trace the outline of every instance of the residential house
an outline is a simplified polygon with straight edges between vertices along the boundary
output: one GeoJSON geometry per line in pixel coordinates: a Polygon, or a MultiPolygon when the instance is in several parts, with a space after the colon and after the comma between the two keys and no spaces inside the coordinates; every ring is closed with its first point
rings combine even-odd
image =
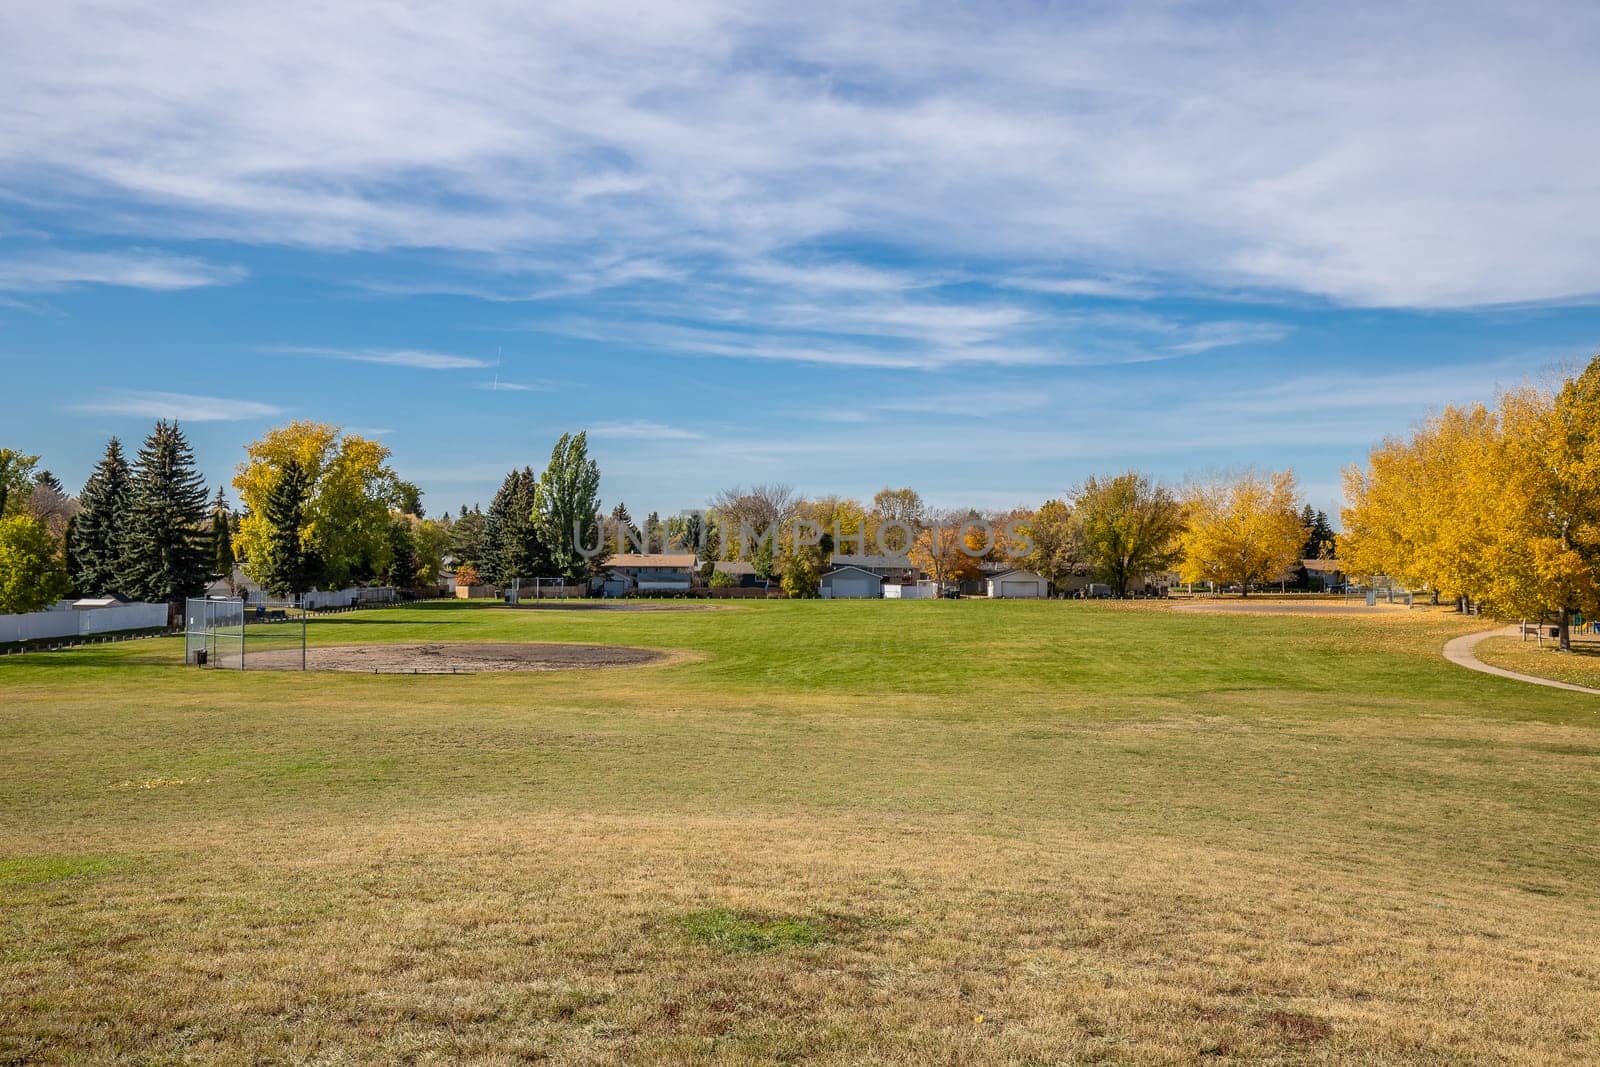
{"type": "Polygon", "coordinates": [[[641,553],[612,555],[603,566],[604,576],[599,581],[604,596],[623,596],[636,592],[688,592],[693,586],[698,561],[695,553],[641,553]]]}

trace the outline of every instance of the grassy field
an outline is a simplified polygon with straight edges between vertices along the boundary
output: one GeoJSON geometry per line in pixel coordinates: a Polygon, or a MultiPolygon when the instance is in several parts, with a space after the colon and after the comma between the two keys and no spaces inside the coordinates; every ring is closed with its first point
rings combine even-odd
{"type": "Polygon", "coordinates": [[[312,624],[317,644],[446,640],[585,641],[677,651],[669,665],[604,671],[435,677],[203,672],[179,667],[181,643],[162,639],[0,661],[0,1062],[752,1062],[899,1063],[1600,1060],[1600,700],[1485,676],[1447,665],[1438,647],[1480,622],[1419,613],[1381,618],[1228,617],[1136,604],[978,602],[754,602],[695,612],[565,612],[442,604],[333,616],[312,624]]]}
{"type": "Polygon", "coordinates": [[[1476,656],[1485,663],[1528,674],[1591,687],[1600,688],[1600,644],[1591,638],[1575,639],[1572,652],[1561,652],[1552,641],[1546,640],[1542,647],[1532,639],[1525,641],[1518,637],[1491,638],[1477,645],[1476,656]]]}

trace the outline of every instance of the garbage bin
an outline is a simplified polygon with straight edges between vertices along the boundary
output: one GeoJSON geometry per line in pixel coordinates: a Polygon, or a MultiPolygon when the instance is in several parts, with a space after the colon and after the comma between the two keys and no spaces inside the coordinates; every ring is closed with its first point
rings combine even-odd
{"type": "Polygon", "coordinates": [[[205,667],[207,663],[208,650],[204,649],[198,649],[194,655],[194,661],[196,666],[205,667]]]}

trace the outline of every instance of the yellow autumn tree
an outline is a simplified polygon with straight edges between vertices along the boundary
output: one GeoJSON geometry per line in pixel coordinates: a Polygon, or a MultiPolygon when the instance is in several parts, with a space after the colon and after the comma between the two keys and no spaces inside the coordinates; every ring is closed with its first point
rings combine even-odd
{"type": "Polygon", "coordinates": [[[263,557],[270,530],[267,500],[289,460],[298,464],[309,485],[300,540],[316,562],[316,584],[329,589],[373,578],[386,568],[389,560],[388,528],[397,479],[387,464],[389,453],[383,445],[354,434],[342,434],[337,426],[301,420],[271,430],[247,447],[248,460],[238,466],[233,483],[245,510],[235,543],[252,578],[263,580],[251,567],[263,557]]]}
{"type": "Polygon", "coordinates": [[[1350,573],[1387,573],[1474,599],[1501,616],[1527,618],[1555,612],[1561,620],[1561,647],[1570,647],[1570,617],[1578,610],[1600,613],[1600,359],[1555,392],[1527,386],[1501,393],[1496,409],[1450,408],[1421,425],[1409,439],[1389,439],[1373,451],[1366,468],[1348,470],[1341,555],[1350,573]]]}
{"type": "Polygon", "coordinates": [[[1481,481],[1485,496],[1483,519],[1489,534],[1485,599],[1498,613],[1520,616],[1558,614],[1562,648],[1570,648],[1569,620],[1574,611],[1600,611],[1600,422],[1600,360],[1599,356],[1580,377],[1566,382],[1558,396],[1533,388],[1516,389],[1501,396],[1498,445],[1481,481]]]}
{"type": "Polygon", "coordinates": [[[975,530],[968,524],[980,521],[974,513],[968,511],[931,512],[925,516],[926,524],[917,534],[908,554],[914,565],[940,584],[975,580],[981,574],[980,561],[975,554],[982,542],[981,534],[974,540],[975,530]]]}
{"type": "Polygon", "coordinates": [[[1346,574],[1393,576],[1406,584],[1458,596],[1480,598],[1485,590],[1489,532],[1483,502],[1492,478],[1499,431],[1499,417],[1480,404],[1465,408],[1450,407],[1424,421],[1409,438],[1388,438],[1373,451],[1366,469],[1352,467],[1345,472],[1346,506],[1342,514],[1344,530],[1340,540],[1340,559],[1346,574]]]}
{"type": "Polygon", "coordinates": [[[1194,486],[1185,496],[1185,529],[1180,539],[1182,577],[1189,582],[1238,583],[1247,596],[1250,584],[1278,580],[1297,565],[1307,532],[1298,512],[1299,496],[1292,471],[1261,475],[1253,473],[1194,486]]]}

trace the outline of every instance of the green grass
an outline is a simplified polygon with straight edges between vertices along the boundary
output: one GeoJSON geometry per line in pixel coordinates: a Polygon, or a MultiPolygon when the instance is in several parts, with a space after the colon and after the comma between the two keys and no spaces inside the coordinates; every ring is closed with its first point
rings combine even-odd
{"type": "Polygon", "coordinates": [[[0,900],[8,891],[26,887],[32,887],[90,874],[105,868],[110,861],[104,858],[87,856],[31,856],[0,859],[0,900]]]}
{"type": "Polygon", "coordinates": [[[740,603],[709,610],[613,613],[434,604],[313,619],[312,644],[461,640],[599,642],[684,652],[668,665],[607,671],[431,677],[201,671],[181,667],[181,641],[162,639],[0,659],[0,1062],[110,1060],[717,1062],[1169,1062],[1175,1060],[1578,1060],[1600,1056],[1600,838],[1600,700],[1471,673],[1444,662],[1438,647],[1480,622],[1418,612],[1374,619],[1206,615],[1144,604],[976,602],[740,603]]]}
{"type": "Polygon", "coordinates": [[[1562,652],[1554,642],[1547,639],[1543,644],[1517,637],[1501,637],[1488,639],[1477,646],[1475,654],[1482,662],[1531,675],[1600,689],[1600,645],[1591,636],[1577,639],[1571,652],[1562,652]]]}
{"type": "Polygon", "coordinates": [[[826,935],[823,925],[810,919],[797,917],[766,917],[741,914],[725,908],[712,908],[692,912],[678,918],[678,924],[689,940],[723,951],[736,952],[763,952],[781,948],[814,945],[822,941],[826,935]]]}

